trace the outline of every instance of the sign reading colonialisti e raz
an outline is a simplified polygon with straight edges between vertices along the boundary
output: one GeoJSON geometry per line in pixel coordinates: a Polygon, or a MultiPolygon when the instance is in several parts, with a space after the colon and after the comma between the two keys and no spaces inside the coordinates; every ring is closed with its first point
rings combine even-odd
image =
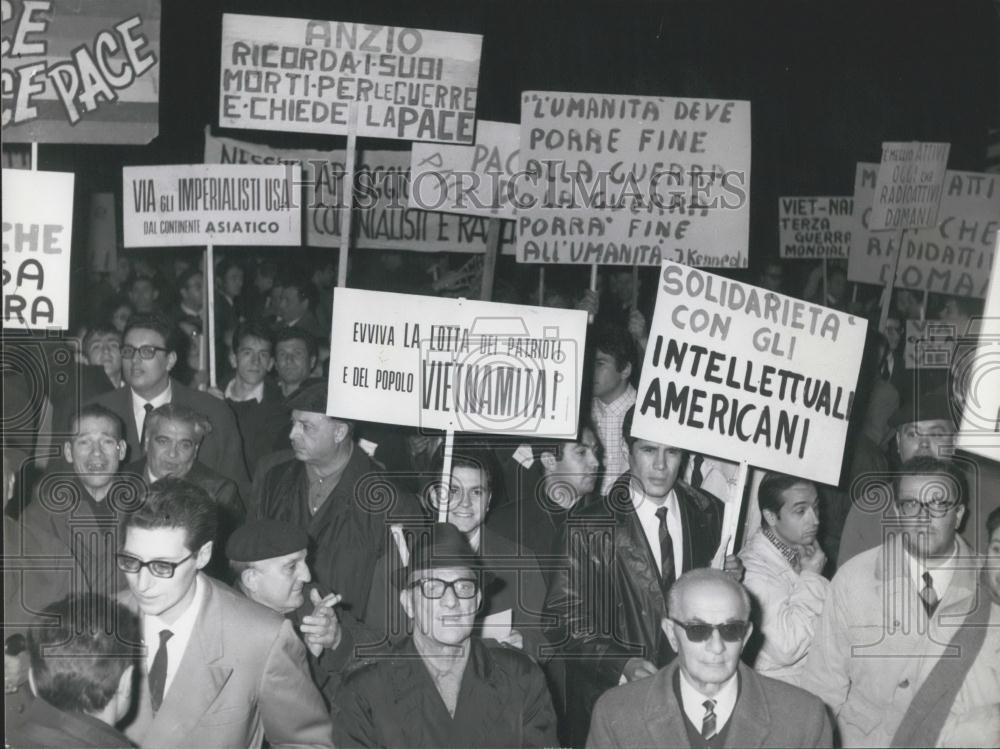
{"type": "Polygon", "coordinates": [[[867,328],[865,321],[843,313],[665,260],[637,397],[633,436],[826,483],[837,485],[867,328]]]}
{"type": "Polygon", "coordinates": [[[327,414],[344,418],[423,428],[477,433],[572,438],[577,430],[587,316],[581,311],[369,291],[341,287],[335,289],[327,414]]]}
{"type": "Polygon", "coordinates": [[[356,23],[233,14],[223,15],[219,125],[225,127],[333,134],[347,134],[350,126],[350,105],[358,102],[356,125],[358,136],[410,140],[472,144],[474,136],[482,35],[356,23]]]}
{"type": "Polygon", "coordinates": [[[4,328],[40,330],[51,329],[67,329],[69,322],[70,261],[72,242],[74,185],[75,174],[66,173],[4,169],[2,173],[3,187],[2,193],[3,321],[4,328]]]}
{"type": "Polygon", "coordinates": [[[196,164],[123,168],[123,231],[125,247],[148,247],[202,245],[260,245],[299,246],[301,242],[300,171],[296,165],[220,165],[196,164]]]}

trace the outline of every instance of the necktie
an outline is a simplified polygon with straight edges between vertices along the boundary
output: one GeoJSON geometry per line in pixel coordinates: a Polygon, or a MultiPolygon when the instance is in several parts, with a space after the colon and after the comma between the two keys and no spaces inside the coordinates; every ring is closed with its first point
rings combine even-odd
{"type": "Polygon", "coordinates": [[[706,711],[703,720],[701,731],[702,737],[707,740],[711,738],[716,732],[716,715],[714,711],[716,700],[706,699],[702,704],[706,711]]]}
{"type": "Polygon", "coordinates": [[[693,468],[691,478],[691,486],[694,488],[701,488],[704,478],[701,470],[704,459],[700,454],[693,457],[693,468]]]}
{"type": "Polygon", "coordinates": [[[148,675],[148,680],[153,711],[158,711],[162,703],[166,679],[168,658],[167,649],[167,642],[174,635],[168,628],[159,632],[160,643],[148,675]]]}
{"type": "Polygon", "coordinates": [[[151,403],[145,403],[143,407],[145,412],[140,437],[140,449],[144,450],[146,427],[150,413],[154,410],[154,408],[151,403]]]}
{"type": "Polygon", "coordinates": [[[664,506],[657,509],[655,513],[659,521],[659,526],[658,531],[661,555],[661,583],[664,589],[668,588],[675,580],[673,543],[667,527],[666,519],[667,515],[667,508],[664,506]]]}
{"type": "Polygon", "coordinates": [[[925,586],[920,590],[920,595],[923,605],[928,616],[932,616],[939,603],[939,598],[933,586],[933,579],[930,573],[925,571],[922,576],[925,586]]]}

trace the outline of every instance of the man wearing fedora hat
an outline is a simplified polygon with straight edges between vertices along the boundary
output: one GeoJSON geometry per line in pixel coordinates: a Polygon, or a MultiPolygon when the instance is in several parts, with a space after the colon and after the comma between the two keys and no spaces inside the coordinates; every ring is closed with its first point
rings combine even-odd
{"type": "Polygon", "coordinates": [[[542,670],[531,658],[509,646],[491,647],[472,635],[476,613],[482,601],[482,590],[489,577],[462,531],[448,523],[436,523],[418,536],[409,554],[409,563],[394,577],[401,603],[412,624],[413,633],[382,657],[377,657],[346,676],[332,711],[338,747],[536,747],[557,745],[556,719],[542,670]]]}

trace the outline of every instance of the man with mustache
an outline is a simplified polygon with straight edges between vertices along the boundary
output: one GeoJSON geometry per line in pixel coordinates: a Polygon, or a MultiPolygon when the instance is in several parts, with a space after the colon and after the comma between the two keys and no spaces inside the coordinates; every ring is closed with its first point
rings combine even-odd
{"type": "Polygon", "coordinates": [[[45,542],[46,548],[38,551],[58,557],[73,556],[81,569],[86,583],[91,592],[112,596],[125,585],[117,573],[114,561],[117,514],[126,509],[141,492],[141,483],[119,476],[119,467],[126,451],[120,420],[112,411],[100,405],[92,404],[83,407],[70,424],[71,437],[63,443],[63,457],[66,463],[49,471],[36,485],[32,501],[24,512],[22,522],[45,542]],[[65,471],[67,463],[72,473],[65,471]]]}
{"type": "Polygon", "coordinates": [[[760,626],[764,641],[753,668],[759,673],[794,684],[811,645],[816,621],[822,611],[829,583],[821,574],[827,558],[816,540],[819,527],[819,500],[816,487],[808,480],[771,472],[761,482],[758,495],[763,524],[750,538],[739,554],[745,566],[744,585],[756,600],[761,617],[760,626]]]}

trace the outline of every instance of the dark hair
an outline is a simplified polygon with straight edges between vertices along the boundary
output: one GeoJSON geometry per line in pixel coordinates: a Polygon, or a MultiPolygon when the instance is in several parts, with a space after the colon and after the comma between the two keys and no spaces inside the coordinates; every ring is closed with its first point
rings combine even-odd
{"type": "Polygon", "coordinates": [[[310,311],[315,312],[318,304],[319,294],[317,287],[310,281],[304,278],[295,276],[287,279],[283,285],[282,283],[283,288],[294,288],[300,299],[304,299],[308,301],[310,311]]]}
{"type": "Polygon", "coordinates": [[[567,446],[578,444],[582,439],[584,430],[588,430],[598,439],[598,432],[589,414],[581,411],[577,434],[574,439],[560,440],[540,440],[532,443],[531,447],[534,460],[539,462],[544,453],[551,453],[557,461],[562,459],[567,446]]]}
{"type": "Polygon", "coordinates": [[[90,403],[82,407],[70,416],[68,425],[70,434],[75,434],[81,421],[85,418],[99,418],[109,420],[113,425],[118,439],[123,438],[124,430],[121,419],[115,412],[104,406],[97,403],[90,403]]]}
{"type": "Polygon", "coordinates": [[[601,352],[613,357],[616,369],[620,372],[624,370],[627,365],[631,365],[633,373],[637,372],[638,364],[638,349],[632,336],[624,326],[612,323],[604,323],[596,326],[593,336],[593,346],[596,352],[601,352]]]}
{"type": "Polygon", "coordinates": [[[893,497],[898,499],[901,483],[901,478],[909,476],[938,476],[953,486],[958,495],[956,498],[959,504],[965,504],[967,500],[966,482],[961,468],[954,462],[928,456],[918,455],[903,463],[893,477],[893,497]]]}
{"type": "Polygon", "coordinates": [[[128,280],[126,287],[130,292],[133,289],[134,285],[140,282],[147,282],[150,284],[154,291],[158,291],[158,287],[156,282],[153,277],[143,274],[139,274],[133,273],[128,280]]]}
{"type": "Polygon", "coordinates": [[[309,358],[312,359],[318,356],[318,347],[314,336],[304,329],[298,326],[291,326],[280,329],[274,339],[274,348],[275,352],[280,343],[292,340],[301,340],[306,344],[309,358]]]}
{"type": "Polygon", "coordinates": [[[1000,507],[998,507],[993,509],[987,518],[986,524],[987,534],[989,538],[1000,526],[1000,507]]]}
{"type": "Polygon", "coordinates": [[[218,280],[221,280],[229,270],[235,267],[243,271],[243,266],[234,260],[229,258],[224,258],[217,263],[215,269],[215,275],[218,280]]]}
{"type": "Polygon", "coordinates": [[[166,477],[152,484],[138,509],[124,516],[121,523],[120,538],[125,538],[127,529],[132,527],[150,530],[165,528],[180,528],[186,532],[185,544],[189,551],[196,553],[208,542],[216,539],[218,528],[218,512],[215,504],[203,488],[186,480],[170,477],[166,477]]]}
{"type": "Polygon", "coordinates": [[[123,605],[99,594],[73,594],[48,607],[44,613],[45,623],[31,626],[27,637],[33,678],[39,695],[54,707],[65,712],[98,713],[106,707],[117,691],[122,675],[128,667],[138,662],[140,638],[139,618],[123,605]]]}
{"type": "Polygon", "coordinates": [[[90,327],[82,338],[82,348],[85,355],[90,344],[95,337],[102,336],[113,335],[121,342],[123,335],[113,325],[110,321],[102,321],[90,327]]]}
{"type": "Polygon", "coordinates": [[[251,320],[246,322],[237,324],[232,337],[232,349],[235,354],[238,350],[244,338],[255,338],[266,341],[270,346],[273,354],[275,346],[275,337],[271,328],[263,322],[258,320],[251,320]]]}
{"type": "Polygon", "coordinates": [[[159,334],[164,339],[164,347],[171,352],[177,353],[177,336],[176,327],[166,315],[154,311],[153,313],[138,313],[131,316],[123,333],[123,340],[134,329],[141,329],[150,330],[159,334]]]}
{"type": "Polygon", "coordinates": [[[196,265],[190,265],[176,278],[176,285],[178,290],[183,289],[192,278],[199,276],[204,277],[203,271],[196,265]]]}
{"type": "Polygon", "coordinates": [[[208,417],[183,404],[172,402],[161,405],[148,414],[144,427],[147,435],[151,434],[156,424],[162,421],[178,421],[190,425],[195,431],[199,444],[204,436],[213,432],[213,425],[208,417]]]}
{"type": "Polygon", "coordinates": [[[762,513],[767,510],[779,515],[785,501],[783,495],[786,490],[798,485],[804,485],[813,486],[812,482],[806,479],[781,473],[769,472],[761,482],[758,491],[758,504],[762,514],[761,521],[764,525],[769,525],[762,513]]]}
{"type": "MultiPolygon", "coordinates": [[[[453,450],[451,468],[453,473],[456,468],[468,468],[484,471],[488,485],[492,490],[497,475],[497,471],[492,453],[489,447],[483,443],[468,442],[460,445],[457,440],[453,450]]],[[[435,451],[430,464],[435,480],[441,477],[444,465],[444,442],[435,451]]]]}
{"type": "Polygon", "coordinates": [[[255,273],[258,276],[275,280],[277,275],[277,265],[270,261],[262,261],[257,267],[255,273]]]}

